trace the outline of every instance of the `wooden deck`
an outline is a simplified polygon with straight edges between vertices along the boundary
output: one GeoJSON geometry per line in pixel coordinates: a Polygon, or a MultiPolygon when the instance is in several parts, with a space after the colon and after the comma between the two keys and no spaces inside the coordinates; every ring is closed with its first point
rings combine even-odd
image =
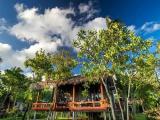
{"type": "Polygon", "coordinates": [[[60,103],[34,103],[32,105],[32,110],[41,111],[50,111],[48,110],[55,111],[103,111],[108,109],[109,107],[109,105],[106,100],[102,100],[98,101],[84,101],[76,102],[60,103]]]}

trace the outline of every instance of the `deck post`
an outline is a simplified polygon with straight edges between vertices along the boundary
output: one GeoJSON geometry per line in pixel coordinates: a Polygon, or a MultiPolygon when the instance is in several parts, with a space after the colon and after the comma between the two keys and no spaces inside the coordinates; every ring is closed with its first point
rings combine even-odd
{"type": "Polygon", "coordinates": [[[36,112],[35,110],[33,120],[36,120],[36,112]]]}
{"type": "Polygon", "coordinates": [[[73,110],[72,115],[72,120],[75,120],[75,112],[73,110]]]}
{"type": "Polygon", "coordinates": [[[104,120],[107,120],[106,115],[107,117],[106,112],[106,111],[103,111],[104,120]]]}
{"type": "Polygon", "coordinates": [[[73,85],[73,103],[75,100],[75,85],[73,85]]]}
{"type": "MultiPolygon", "coordinates": [[[[75,102],[75,85],[73,85],[73,93],[72,97],[73,95],[72,102],[75,102]]],[[[74,104],[73,105],[74,107],[74,104]]]]}
{"type": "MultiPolygon", "coordinates": [[[[75,96],[75,85],[73,85],[73,96],[72,94],[73,97],[72,99],[73,105],[74,108],[75,96]]],[[[72,120],[75,120],[75,112],[73,110],[72,115],[72,120]]]]}

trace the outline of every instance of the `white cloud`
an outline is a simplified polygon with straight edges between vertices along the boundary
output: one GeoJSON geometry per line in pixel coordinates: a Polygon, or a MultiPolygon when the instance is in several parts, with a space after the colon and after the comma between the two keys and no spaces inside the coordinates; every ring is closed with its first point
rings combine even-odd
{"type": "Polygon", "coordinates": [[[22,4],[16,4],[16,8],[17,10],[19,23],[13,26],[10,31],[11,34],[16,36],[18,39],[23,40],[28,40],[32,42],[34,41],[38,42],[47,41],[52,41],[56,39],[56,37],[55,36],[53,37],[52,35],[60,35],[61,38],[64,43],[65,41],[65,39],[69,39],[69,32],[71,31],[73,24],[73,22],[70,17],[69,19],[67,16],[69,14],[74,14],[74,13],[71,8],[67,9],[63,9],[55,8],[45,10],[44,14],[39,14],[38,12],[38,8],[24,9],[22,4]]]}
{"type": "Polygon", "coordinates": [[[6,44],[0,43],[0,56],[2,59],[3,63],[0,63],[0,68],[2,69],[6,68],[10,66],[9,64],[10,64],[12,60],[14,60],[12,56],[12,51],[13,53],[12,48],[9,44],[6,44]]]}
{"type": "Polygon", "coordinates": [[[57,40],[56,42],[42,42],[32,45],[28,48],[24,49],[20,51],[22,55],[23,54],[24,54],[28,57],[33,57],[35,52],[41,49],[41,48],[48,52],[54,52],[58,49],[56,48],[61,45],[60,41],[57,40]]]}
{"type": "Polygon", "coordinates": [[[101,17],[97,18],[96,18],[91,21],[90,21],[86,24],[84,26],[85,29],[96,29],[94,30],[106,29],[107,28],[106,23],[106,19],[101,17]]]}
{"type": "Polygon", "coordinates": [[[6,20],[4,18],[0,18],[0,34],[3,33],[3,32],[8,30],[8,29],[6,25],[6,20]]]}
{"type": "Polygon", "coordinates": [[[127,27],[128,29],[136,33],[142,33],[143,35],[146,34],[152,33],[157,31],[160,30],[160,23],[158,22],[150,21],[152,22],[146,22],[141,26],[138,28],[137,29],[135,25],[131,25],[127,27]]]}
{"type": "MultiPolygon", "coordinates": [[[[9,27],[10,29],[8,30],[11,35],[16,36],[19,40],[24,41],[28,41],[32,43],[28,48],[25,48],[21,50],[14,50],[10,45],[6,44],[0,43],[0,56],[2,57],[3,61],[1,65],[1,69],[5,69],[10,67],[17,66],[23,67],[23,63],[26,59],[27,58],[33,57],[36,51],[42,48],[48,52],[55,52],[59,46],[71,46],[72,40],[75,39],[77,34],[79,30],[83,28],[86,29],[93,29],[98,30],[102,28],[105,29],[106,25],[105,18],[101,18],[101,17],[93,19],[87,23],[83,24],[80,26],[75,26],[75,22],[72,18],[68,16],[69,14],[74,15],[75,15],[75,13],[72,8],[65,9],[61,9],[56,7],[51,9],[46,9],[43,13],[39,13],[39,9],[37,8],[28,8],[26,7],[22,4],[16,4],[15,7],[17,11],[17,17],[18,21],[19,22],[14,25],[9,27]]],[[[88,12],[84,10],[83,10],[83,12],[88,12]]],[[[89,7],[92,3],[88,3],[90,4],[89,7]]]]}
{"type": "Polygon", "coordinates": [[[78,7],[80,14],[86,14],[85,19],[87,19],[92,18],[97,12],[98,14],[98,10],[94,9],[93,4],[93,2],[89,1],[88,4],[81,3],[78,7]]]}
{"type": "Polygon", "coordinates": [[[129,30],[135,32],[136,32],[136,26],[135,25],[131,25],[127,27],[128,29],[129,30]]]}
{"type": "Polygon", "coordinates": [[[14,6],[17,11],[20,12],[24,10],[24,4],[15,4],[15,6],[14,6]]]}
{"type": "Polygon", "coordinates": [[[147,33],[155,32],[156,31],[160,30],[160,23],[152,22],[146,22],[146,23],[142,25],[141,30],[147,33]]]}
{"type": "Polygon", "coordinates": [[[3,52],[5,53],[6,52],[11,50],[11,46],[7,44],[0,43],[0,49],[1,47],[0,52],[4,53],[3,52]]]}
{"type": "Polygon", "coordinates": [[[91,6],[86,4],[81,3],[78,7],[79,9],[79,10],[80,13],[84,13],[88,12],[91,6]]]}

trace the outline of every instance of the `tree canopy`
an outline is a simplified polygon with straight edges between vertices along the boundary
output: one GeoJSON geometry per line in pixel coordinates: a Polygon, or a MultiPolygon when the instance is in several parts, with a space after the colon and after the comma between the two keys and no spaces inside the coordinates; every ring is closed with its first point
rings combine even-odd
{"type": "MultiPolygon", "coordinates": [[[[116,75],[118,78],[120,86],[123,86],[122,89],[120,87],[119,90],[120,96],[126,96],[127,102],[131,96],[131,91],[133,91],[133,89],[140,90],[136,92],[138,92],[143,93],[142,89],[147,86],[152,85],[148,88],[152,88],[158,85],[157,84],[155,77],[155,71],[157,60],[153,52],[150,51],[150,49],[153,45],[153,42],[150,40],[146,40],[141,37],[137,35],[132,31],[128,30],[127,26],[126,26],[118,21],[107,18],[106,20],[107,28],[102,30],[97,31],[95,30],[82,30],[78,33],[78,37],[74,42],[74,46],[79,49],[79,51],[78,55],[83,65],[82,70],[83,68],[82,73],[86,76],[88,76],[93,79],[95,76],[99,78],[105,78],[107,74],[107,76],[111,76],[116,75]]],[[[127,120],[129,119],[128,113],[128,109],[127,112],[127,120]]]]}

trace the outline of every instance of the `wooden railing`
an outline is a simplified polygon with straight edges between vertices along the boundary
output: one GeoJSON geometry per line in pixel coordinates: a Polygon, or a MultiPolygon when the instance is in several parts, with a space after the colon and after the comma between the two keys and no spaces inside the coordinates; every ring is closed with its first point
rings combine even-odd
{"type": "Polygon", "coordinates": [[[51,110],[56,111],[70,111],[68,110],[73,111],[95,111],[106,110],[109,106],[108,102],[106,101],[108,100],[103,99],[105,100],[95,101],[86,101],[74,102],[58,103],[33,103],[32,106],[32,110],[47,111],[51,110]]]}
{"type": "Polygon", "coordinates": [[[74,102],[70,102],[69,105],[69,109],[73,111],[95,111],[98,110],[96,111],[102,110],[106,110],[109,106],[108,102],[105,100],[101,100],[99,101],[86,101],[74,102]]]}
{"type": "Polygon", "coordinates": [[[70,109],[68,107],[68,103],[32,103],[32,110],[43,111],[50,111],[48,110],[57,111],[65,110],[70,109]]]}
{"type": "Polygon", "coordinates": [[[32,110],[49,110],[53,109],[55,105],[52,103],[32,103],[32,110]]]}

